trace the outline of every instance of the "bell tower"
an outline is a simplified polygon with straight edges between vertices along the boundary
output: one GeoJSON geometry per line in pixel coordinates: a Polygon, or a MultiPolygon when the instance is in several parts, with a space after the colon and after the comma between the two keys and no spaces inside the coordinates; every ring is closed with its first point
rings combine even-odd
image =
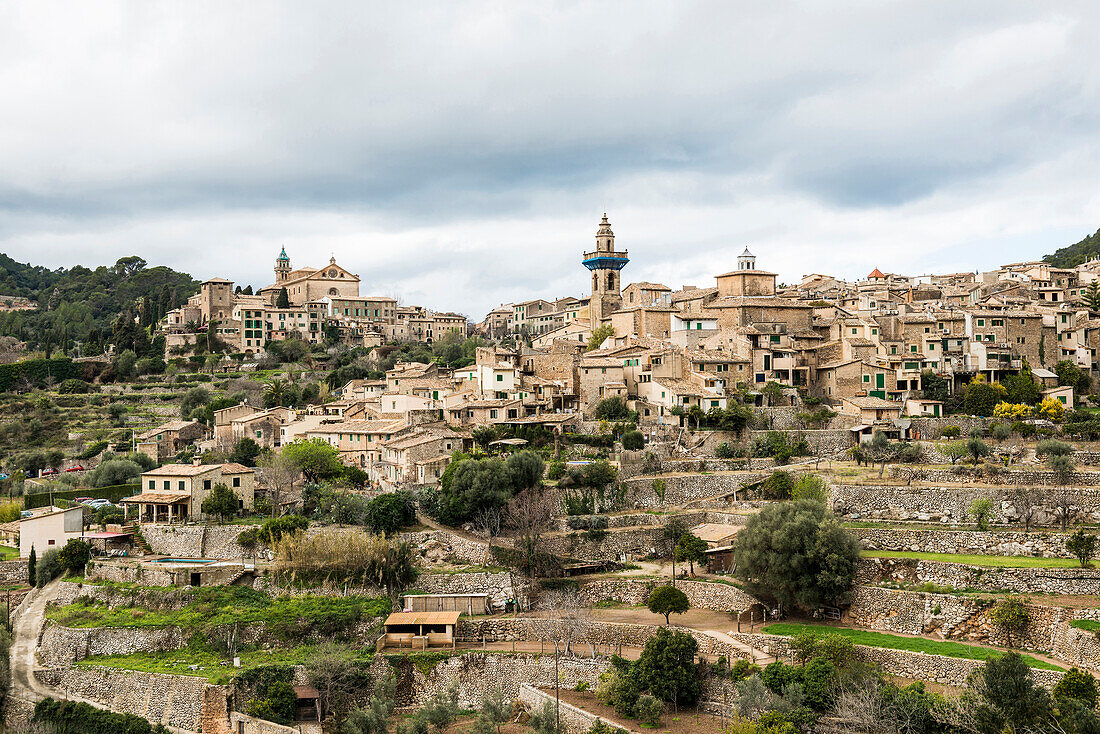
{"type": "Polygon", "coordinates": [[[289,258],[286,253],[284,245],[279,256],[275,262],[274,273],[275,271],[275,282],[280,283],[288,280],[291,268],[289,258]]]}
{"type": "Polygon", "coordinates": [[[610,313],[621,307],[621,290],[620,271],[629,261],[627,251],[616,251],[613,233],[605,213],[596,233],[596,250],[584,253],[582,263],[592,274],[592,293],[589,306],[590,323],[593,328],[609,318],[610,313]]]}

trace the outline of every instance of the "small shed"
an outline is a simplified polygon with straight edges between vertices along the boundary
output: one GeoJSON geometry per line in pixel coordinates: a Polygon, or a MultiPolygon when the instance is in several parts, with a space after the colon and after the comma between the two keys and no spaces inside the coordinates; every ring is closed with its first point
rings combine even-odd
{"type": "Polygon", "coordinates": [[[709,548],[721,547],[730,545],[741,527],[726,524],[716,523],[703,523],[692,528],[691,533],[706,542],[709,548]]]}
{"type": "Polygon", "coordinates": [[[458,611],[442,611],[440,612],[397,612],[390,615],[384,623],[386,646],[424,648],[435,646],[455,646],[455,632],[460,614],[458,611]]]}
{"type": "Polygon", "coordinates": [[[707,562],[707,571],[710,573],[732,573],[735,565],[734,556],[734,545],[724,545],[726,546],[713,547],[709,548],[705,551],[707,562]]]}
{"type": "Polygon", "coordinates": [[[322,722],[322,715],[319,692],[316,687],[305,685],[297,685],[293,687],[296,699],[294,715],[294,722],[322,722]]]}
{"type": "Polygon", "coordinates": [[[454,594],[407,594],[402,596],[402,607],[404,612],[432,612],[455,611],[469,615],[479,615],[491,613],[489,595],[485,593],[459,593],[454,594]]]}

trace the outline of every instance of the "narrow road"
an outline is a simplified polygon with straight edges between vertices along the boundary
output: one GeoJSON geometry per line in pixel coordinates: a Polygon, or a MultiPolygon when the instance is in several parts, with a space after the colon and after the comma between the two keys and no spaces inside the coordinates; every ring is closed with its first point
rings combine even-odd
{"type": "Polygon", "coordinates": [[[19,610],[14,623],[10,657],[12,689],[11,696],[33,703],[46,697],[63,698],[61,694],[39,682],[33,674],[37,666],[36,654],[39,636],[44,622],[47,602],[55,598],[61,582],[60,577],[43,588],[32,591],[25,599],[19,610]]]}

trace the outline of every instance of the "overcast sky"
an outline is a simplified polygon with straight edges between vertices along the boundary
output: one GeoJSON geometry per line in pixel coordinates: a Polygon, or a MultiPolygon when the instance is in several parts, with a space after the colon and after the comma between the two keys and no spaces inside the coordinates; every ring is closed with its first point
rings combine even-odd
{"type": "Polygon", "coordinates": [[[294,266],[324,264],[331,255],[362,278],[361,291],[480,317],[501,301],[583,294],[590,283],[580,263],[604,210],[631,259],[623,279],[710,286],[746,245],[786,282],[813,271],[858,278],[873,269],[909,273],[975,270],[1041,256],[1100,228],[1100,95],[1100,4],[1001,0],[760,2],[371,2],[0,2],[0,252],[49,267],[111,263],[129,253],[206,278],[218,275],[259,286],[271,283],[273,259],[284,244],[294,266]]]}

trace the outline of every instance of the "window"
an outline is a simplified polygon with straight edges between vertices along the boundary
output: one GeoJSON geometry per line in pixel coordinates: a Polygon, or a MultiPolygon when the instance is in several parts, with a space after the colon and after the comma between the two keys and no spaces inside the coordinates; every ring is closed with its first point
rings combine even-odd
{"type": "Polygon", "coordinates": [[[917,351],[917,345],[913,344],[915,345],[911,345],[910,350],[911,348],[911,353],[916,353],[917,351]]]}
{"type": "Polygon", "coordinates": [[[851,330],[851,334],[854,335],[858,334],[857,333],[857,329],[856,328],[852,328],[851,330]]]}
{"type": "Polygon", "coordinates": [[[163,489],[165,490],[169,490],[170,488],[170,481],[166,480],[163,483],[163,489]]]}
{"type": "Polygon", "coordinates": [[[996,327],[1001,326],[1003,326],[1003,320],[998,319],[994,319],[993,321],[992,319],[992,326],[996,327]]]}
{"type": "Polygon", "coordinates": [[[865,383],[869,383],[870,381],[870,375],[868,374],[864,374],[863,377],[863,382],[865,383]]]}
{"type": "Polygon", "coordinates": [[[236,488],[241,486],[241,481],[240,477],[234,477],[232,481],[232,486],[236,488]]]}
{"type": "Polygon", "coordinates": [[[897,347],[895,346],[891,346],[891,349],[890,354],[895,355],[897,354],[897,347]]]}
{"type": "Polygon", "coordinates": [[[497,374],[496,377],[496,381],[498,382],[502,382],[503,380],[503,375],[501,374],[497,374]]]}
{"type": "Polygon", "coordinates": [[[490,418],[494,418],[494,419],[498,417],[498,411],[494,409],[490,411],[490,418]]]}
{"type": "Polygon", "coordinates": [[[936,346],[935,342],[930,342],[928,345],[928,350],[930,351],[935,350],[936,346]]]}
{"type": "Polygon", "coordinates": [[[48,545],[53,546],[51,545],[55,545],[55,539],[51,539],[48,539],[48,545]]]}
{"type": "Polygon", "coordinates": [[[181,481],[178,482],[178,489],[182,491],[183,490],[185,490],[185,482],[181,480],[181,481]]]}
{"type": "Polygon", "coordinates": [[[152,490],[155,489],[155,480],[149,480],[148,483],[148,489],[152,490]]]}
{"type": "Polygon", "coordinates": [[[212,484],[211,480],[207,479],[203,481],[203,489],[205,490],[209,490],[212,488],[212,484]]]}
{"type": "Polygon", "coordinates": [[[983,319],[977,319],[977,326],[981,327],[985,325],[985,320],[983,319]]]}

